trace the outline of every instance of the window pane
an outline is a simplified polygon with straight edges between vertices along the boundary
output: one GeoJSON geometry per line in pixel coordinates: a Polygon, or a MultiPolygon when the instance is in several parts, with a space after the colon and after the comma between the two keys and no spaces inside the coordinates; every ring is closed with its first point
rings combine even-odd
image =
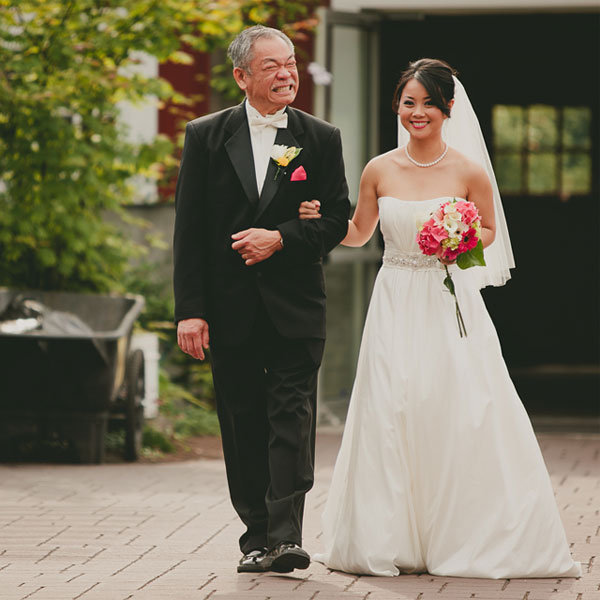
{"type": "Polygon", "coordinates": [[[568,153],[562,156],[562,190],[563,194],[587,194],[591,192],[591,159],[589,155],[582,153],[568,153]]]}
{"type": "Polygon", "coordinates": [[[522,161],[521,154],[511,153],[509,154],[496,154],[494,166],[499,188],[504,193],[514,193],[522,191],[522,161]]]}
{"type": "Polygon", "coordinates": [[[532,154],[528,156],[528,192],[535,194],[548,193],[557,191],[557,171],[556,167],[557,159],[556,155],[548,153],[541,153],[537,154],[532,154]]]}
{"type": "Polygon", "coordinates": [[[565,107],[563,114],[563,144],[565,148],[574,148],[587,149],[591,148],[591,110],[587,107],[565,107]]]}
{"type": "Polygon", "coordinates": [[[556,147],[558,139],[558,110],[553,107],[540,105],[529,106],[528,117],[528,142],[530,151],[545,150],[551,150],[556,147]]]}
{"type": "Polygon", "coordinates": [[[493,123],[493,139],[495,148],[516,149],[520,149],[523,144],[523,122],[524,108],[517,106],[513,106],[497,105],[493,107],[492,115],[493,123]]]}

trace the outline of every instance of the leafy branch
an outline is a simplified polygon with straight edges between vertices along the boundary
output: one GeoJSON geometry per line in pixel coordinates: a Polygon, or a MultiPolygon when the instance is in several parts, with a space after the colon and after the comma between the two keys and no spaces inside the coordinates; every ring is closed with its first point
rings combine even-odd
{"type": "Polygon", "coordinates": [[[0,257],[0,285],[51,289],[100,291],[121,289],[130,256],[141,251],[115,225],[126,215],[123,208],[135,195],[135,176],[151,177],[160,185],[167,166],[173,164],[174,144],[162,136],[149,143],[133,143],[126,138],[127,125],[120,120],[118,102],[137,102],[153,95],[161,103],[185,107],[187,102],[165,80],[140,74],[135,68],[140,51],[161,61],[189,61],[182,47],[203,51],[223,50],[241,29],[256,22],[280,25],[305,16],[313,2],[271,0],[132,0],[0,0],[0,257]]]}

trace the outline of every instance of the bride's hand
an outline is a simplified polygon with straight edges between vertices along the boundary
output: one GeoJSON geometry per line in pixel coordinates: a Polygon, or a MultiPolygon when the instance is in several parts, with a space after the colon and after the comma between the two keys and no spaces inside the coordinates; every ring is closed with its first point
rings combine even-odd
{"type": "Polygon", "coordinates": [[[311,219],[317,219],[321,218],[320,209],[320,202],[317,200],[308,201],[302,202],[299,208],[299,218],[304,220],[311,219]]]}
{"type": "Polygon", "coordinates": [[[457,262],[456,259],[452,260],[448,260],[448,259],[441,257],[443,258],[439,258],[440,262],[443,264],[448,266],[451,265],[455,264],[457,262]]]}

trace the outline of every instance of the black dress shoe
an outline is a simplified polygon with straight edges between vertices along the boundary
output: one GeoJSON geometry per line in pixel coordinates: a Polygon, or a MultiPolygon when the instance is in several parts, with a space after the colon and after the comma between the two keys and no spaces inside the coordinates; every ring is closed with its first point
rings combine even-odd
{"type": "Polygon", "coordinates": [[[267,554],[267,548],[260,548],[251,551],[244,555],[240,560],[237,569],[238,573],[250,572],[251,573],[268,571],[267,565],[271,562],[266,560],[267,554]]]}
{"type": "Polygon", "coordinates": [[[268,553],[265,561],[268,570],[280,573],[288,573],[296,569],[307,569],[310,563],[310,558],[307,552],[298,545],[294,543],[281,542],[277,545],[268,553]]]}

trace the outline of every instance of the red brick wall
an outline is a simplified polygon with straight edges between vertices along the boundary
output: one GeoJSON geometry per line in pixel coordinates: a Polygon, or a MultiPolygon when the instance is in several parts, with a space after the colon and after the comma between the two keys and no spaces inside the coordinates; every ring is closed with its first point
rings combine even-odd
{"type": "MultiPolygon", "coordinates": [[[[209,54],[185,50],[194,57],[194,63],[190,65],[167,63],[159,65],[159,75],[169,81],[178,92],[189,98],[194,98],[193,105],[185,108],[185,115],[179,108],[175,114],[173,106],[166,106],[159,111],[159,132],[167,135],[173,139],[182,128],[181,122],[210,112],[210,58],[209,54]]],[[[296,48],[300,79],[300,87],[294,106],[312,114],[314,98],[314,91],[311,77],[306,70],[307,66],[314,58],[314,33],[306,34],[302,33],[294,40],[296,48]]]]}
{"type": "MultiPolygon", "coordinates": [[[[193,100],[192,104],[183,108],[166,105],[159,110],[159,133],[167,135],[175,141],[178,134],[182,132],[186,121],[210,112],[210,102],[211,88],[210,83],[211,61],[209,54],[184,49],[194,57],[194,62],[190,65],[167,63],[159,65],[159,75],[169,81],[176,90],[189,99],[193,100]]],[[[294,40],[297,55],[300,81],[299,91],[293,106],[309,113],[313,113],[314,91],[312,79],[306,69],[308,65],[314,58],[314,33],[302,33],[294,40]]],[[[160,196],[166,200],[174,194],[174,180],[171,185],[160,187],[160,196]]],[[[330,0],[324,0],[322,5],[328,5],[330,0]]]]}
{"type": "Polygon", "coordinates": [[[306,70],[309,63],[314,60],[314,34],[310,33],[304,39],[294,40],[298,65],[300,80],[299,90],[293,106],[312,114],[313,110],[314,92],[314,88],[311,76],[306,70]]]}
{"type": "Polygon", "coordinates": [[[185,50],[194,57],[194,63],[190,65],[177,64],[169,62],[159,65],[159,76],[168,80],[177,91],[189,99],[193,99],[193,104],[183,108],[167,105],[159,111],[159,133],[165,134],[174,139],[176,134],[182,131],[184,123],[198,116],[208,113],[210,104],[210,56],[206,53],[197,52],[187,49],[185,50]]]}

